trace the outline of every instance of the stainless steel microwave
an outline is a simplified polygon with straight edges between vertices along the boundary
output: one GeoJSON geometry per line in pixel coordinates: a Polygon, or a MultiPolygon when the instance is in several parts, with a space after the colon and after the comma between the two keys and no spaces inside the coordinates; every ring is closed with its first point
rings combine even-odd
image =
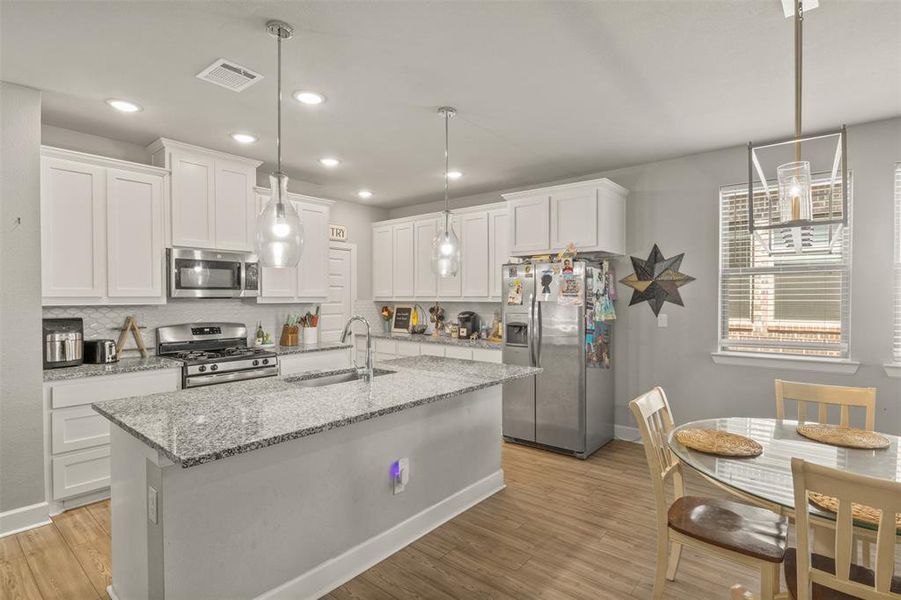
{"type": "Polygon", "coordinates": [[[167,250],[168,280],[169,298],[234,298],[258,296],[260,291],[260,266],[257,256],[250,253],[178,248],[172,248],[167,250]]]}

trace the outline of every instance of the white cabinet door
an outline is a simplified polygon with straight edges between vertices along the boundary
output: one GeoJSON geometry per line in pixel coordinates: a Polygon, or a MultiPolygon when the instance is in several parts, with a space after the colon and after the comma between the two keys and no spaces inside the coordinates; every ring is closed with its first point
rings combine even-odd
{"type": "Polygon", "coordinates": [[[376,299],[393,297],[393,244],[392,225],[374,227],[372,231],[372,281],[373,297],[376,299]]]}
{"type": "Polygon", "coordinates": [[[392,258],[393,272],[393,296],[397,298],[411,298],[414,294],[414,232],[413,223],[402,223],[393,226],[392,258]]]}
{"type": "Polygon", "coordinates": [[[525,253],[546,251],[550,248],[549,231],[549,197],[545,195],[537,195],[533,197],[521,198],[509,201],[509,206],[511,223],[512,249],[513,253],[525,253]]]}
{"type": "MultiPolygon", "coordinates": [[[[446,278],[438,277],[438,294],[439,298],[456,298],[461,297],[462,291],[462,278],[461,274],[462,268],[462,263],[461,267],[458,271],[457,275],[451,278],[446,278]]],[[[455,233],[460,237],[460,220],[458,215],[451,215],[450,222],[455,233]]],[[[443,222],[439,224],[439,231],[442,231],[443,222]]]]}
{"type": "Polygon", "coordinates": [[[110,438],[109,421],[89,406],[80,406],[51,411],[51,454],[58,454],[64,452],[109,444],[110,438]]]}
{"type": "Polygon", "coordinates": [[[450,358],[454,358],[468,360],[472,360],[473,357],[472,350],[473,349],[450,345],[446,347],[445,352],[446,357],[450,358]]]}
{"type": "Polygon", "coordinates": [[[504,209],[488,211],[489,252],[488,256],[489,266],[489,295],[494,298],[500,298],[502,285],[502,266],[508,259],[510,254],[509,217],[508,211],[504,209]]]}
{"type": "Polygon", "coordinates": [[[487,297],[489,293],[489,259],[488,216],[486,212],[465,213],[460,217],[461,239],[461,261],[462,297],[487,297]]]}
{"type": "Polygon", "coordinates": [[[445,357],[445,348],[442,344],[425,342],[420,344],[420,350],[422,355],[435,356],[445,357]]]}
{"type": "Polygon", "coordinates": [[[41,195],[42,283],[43,297],[101,298],[105,292],[106,244],[104,225],[106,204],[106,173],[104,168],[55,158],[43,158],[42,162],[41,195]]]}
{"type": "Polygon", "coordinates": [[[107,219],[106,236],[108,245],[107,256],[107,295],[111,297],[158,298],[162,296],[162,276],[163,242],[162,215],[163,181],[161,177],[109,168],[107,172],[107,219]]]}
{"type": "Polygon", "coordinates": [[[502,363],[502,350],[476,348],[472,348],[472,359],[478,361],[496,363],[502,363]]]}
{"type": "Polygon", "coordinates": [[[214,209],[213,213],[215,221],[215,248],[226,250],[252,251],[255,243],[253,238],[255,221],[253,185],[255,185],[255,169],[245,164],[217,159],[215,163],[214,209]]]}
{"type": "Polygon", "coordinates": [[[52,458],[52,467],[53,499],[58,500],[108,487],[110,483],[110,447],[106,446],[72,453],[52,458]]]}
{"type": "Polygon", "coordinates": [[[626,242],[625,238],[626,226],[626,202],[625,195],[605,187],[600,187],[598,191],[598,242],[599,250],[618,255],[626,255],[626,242]]]}
{"type": "Polygon", "coordinates": [[[215,248],[215,183],[214,160],[207,156],[173,151],[171,163],[171,205],[172,245],[202,248],[215,248]]]}
{"type": "Polygon", "coordinates": [[[330,210],[328,206],[300,203],[296,204],[303,225],[304,235],[304,244],[302,256],[298,266],[298,281],[297,294],[298,298],[311,299],[326,299],[328,295],[328,269],[329,235],[328,231],[330,210]]]}
{"type": "Polygon", "coordinates": [[[279,355],[280,375],[283,376],[307,372],[314,370],[336,370],[351,367],[351,348],[331,351],[324,351],[307,353],[287,354],[279,355]]]}
{"type": "Polygon", "coordinates": [[[434,299],[437,292],[437,279],[432,270],[431,260],[432,244],[437,231],[437,222],[434,218],[414,222],[414,296],[434,299]]]}
{"type": "Polygon", "coordinates": [[[571,241],[578,248],[594,248],[598,245],[597,216],[597,198],[596,188],[589,187],[555,192],[551,195],[550,204],[550,250],[558,250],[565,248],[571,241]]]}

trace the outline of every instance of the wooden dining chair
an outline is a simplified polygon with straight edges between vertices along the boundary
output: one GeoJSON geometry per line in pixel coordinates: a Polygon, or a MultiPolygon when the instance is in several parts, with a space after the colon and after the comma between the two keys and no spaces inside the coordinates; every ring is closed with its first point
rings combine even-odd
{"type": "Polygon", "coordinates": [[[901,512],[901,483],[853,474],[806,462],[794,457],[792,463],[798,547],[787,550],[784,567],[787,586],[792,597],[798,600],[843,600],[856,598],[866,600],[901,600],[901,574],[894,575],[895,548],[898,538],[896,514],[901,512]],[[810,491],[837,498],[839,505],[836,521],[834,558],[811,553],[809,504],[807,495],[810,491]],[[852,515],[852,502],[881,511],[876,543],[875,571],[852,562],[854,525],[852,515]]]}
{"type": "Polygon", "coordinates": [[[668,437],[673,428],[671,412],[663,388],[657,387],[630,402],[630,407],[640,430],[650,472],[655,504],[657,531],[656,571],[653,590],[653,599],[662,598],[666,580],[675,580],[683,545],[759,569],[761,573],[761,599],[772,600],[779,589],[779,566],[783,560],[786,545],[787,519],[767,510],[741,503],[718,499],[685,495],[682,465],[669,449],[668,437]],[[667,502],[666,486],[669,479],[673,481],[674,501],[670,506],[667,502]]]}
{"type": "Polygon", "coordinates": [[[875,410],[876,388],[868,388],[826,385],[786,381],[779,379],[775,379],[776,415],[778,419],[785,419],[785,400],[793,400],[798,402],[798,421],[807,421],[806,403],[814,403],[818,405],[816,422],[827,424],[829,406],[840,406],[840,427],[850,427],[850,409],[856,407],[865,408],[865,429],[869,431],[875,430],[875,410]]]}

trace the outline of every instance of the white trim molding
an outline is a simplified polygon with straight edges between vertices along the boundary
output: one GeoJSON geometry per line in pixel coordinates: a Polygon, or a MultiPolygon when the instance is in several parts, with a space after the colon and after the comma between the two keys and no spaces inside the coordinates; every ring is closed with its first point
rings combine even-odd
{"type": "Polygon", "coordinates": [[[499,470],[434,505],[418,513],[304,574],[258,596],[255,600],[272,600],[294,598],[319,598],[373,566],[454,517],[505,488],[503,470],[499,470]]]}
{"type": "Polygon", "coordinates": [[[765,354],[720,351],[711,353],[712,361],[718,365],[739,366],[745,366],[774,369],[783,369],[800,371],[819,372],[852,375],[856,373],[860,365],[858,361],[847,359],[823,358],[818,357],[765,354]]]}
{"type": "Polygon", "coordinates": [[[49,517],[49,506],[46,501],[0,513],[0,538],[52,523],[49,517]]]}
{"type": "Polygon", "coordinates": [[[884,368],[886,375],[893,378],[901,378],[901,363],[885,363],[884,368]]]}

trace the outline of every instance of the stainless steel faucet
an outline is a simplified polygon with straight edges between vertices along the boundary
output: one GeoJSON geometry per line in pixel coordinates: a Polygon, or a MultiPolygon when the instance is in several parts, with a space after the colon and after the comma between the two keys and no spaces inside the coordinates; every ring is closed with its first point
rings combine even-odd
{"type": "MultiPolygon", "coordinates": [[[[341,336],[341,342],[346,344],[346,339],[351,332],[350,330],[351,326],[354,321],[359,321],[365,324],[367,330],[366,335],[366,363],[364,375],[367,380],[372,381],[374,374],[372,347],[371,327],[369,321],[361,315],[353,315],[347,322],[341,336]]],[[[358,372],[361,370],[354,358],[354,366],[358,372]]]]}

